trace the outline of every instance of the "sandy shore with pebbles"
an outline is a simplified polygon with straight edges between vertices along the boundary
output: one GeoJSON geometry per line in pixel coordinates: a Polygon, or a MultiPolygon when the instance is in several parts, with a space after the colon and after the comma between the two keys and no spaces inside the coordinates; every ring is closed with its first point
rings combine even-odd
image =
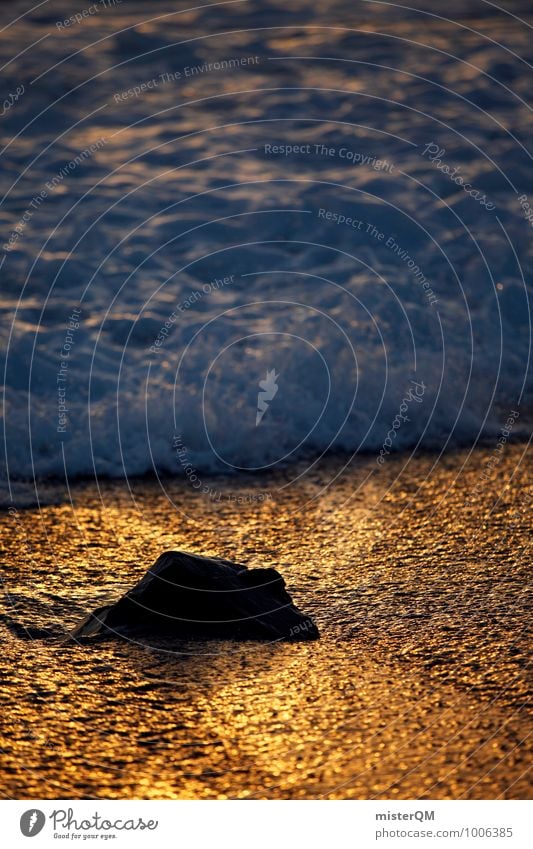
{"type": "Polygon", "coordinates": [[[507,446],[496,464],[491,449],[416,458],[390,456],[381,468],[373,459],[329,460],[297,478],[297,469],[270,477],[210,481],[211,492],[196,492],[185,482],[147,482],[86,484],[73,487],[71,501],[3,514],[5,612],[0,623],[2,695],[2,793],[4,798],[524,798],[531,794],[528,776],[527,581],[530,561],[531,483],[523,445],[507,446]],[[112,642],[89,646],[66,645],[57,641],[91,609],[115,598],[136,581],[163,550],[170,548],[222,555],[254,566],[273,565],[282,572],[297,604],[316,619],[323,635],[317,643],[275,644],[216,642],[169,646],[112,642]]]}

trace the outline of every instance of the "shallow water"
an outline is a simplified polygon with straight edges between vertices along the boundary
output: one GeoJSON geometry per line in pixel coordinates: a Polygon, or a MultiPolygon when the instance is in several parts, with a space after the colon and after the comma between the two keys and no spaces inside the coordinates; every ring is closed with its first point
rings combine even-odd
{"type": "Polygon", "coordinates": [[[524,445],[507,446],[494,465],[494,450],[407,459],[391,458],[381,470],[369,459],[343,471],[345,460],[331,458],[293,484],[282,473],[244,481],[205,479],[222,493],[205,495],[178,481],[133,481],[131,492],[117,483],[74,487],[71,501],[4,515],[1,521],[4,544],[4,614],[0,623],[2,695],[2,794],[9,798],[524,798],[532,795],[529,781],[527,635],[530,612],[527,601],[533,494],[524,445]],[[323,635],[317,643],[279,644],[215,642],[162,645],[116,641],[81,646],[59,642],[86,613],[132,586],[162,551],[170,547],[225,556],[253,566],[272,565],[281,571],[297,604],[316,619],[323,635]]]}

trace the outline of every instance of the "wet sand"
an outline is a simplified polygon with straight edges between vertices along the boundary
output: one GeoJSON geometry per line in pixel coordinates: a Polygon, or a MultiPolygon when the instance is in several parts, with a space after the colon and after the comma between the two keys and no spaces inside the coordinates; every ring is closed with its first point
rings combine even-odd
{"type": "Polygon", "coordinates": [[[344,460],[330,459],[293,481],[294,471],[263,478],[201,481],[208,492],[194,491],[188,482],[130,481],[131,493],[124,483],[78,484],[71,489],[72,501],[2,515],[4,612],[0,622],[2,697],[2,798],[301,798],[529,798],[527,631],[529,621],[527,599],[532,512],[525,445],[508,446],[495,465],[491,447],[469,454],[456,452],[443,457],[390,457],[380,470],[373,459],[356,458],[343,472],[344,460]],[[316,643],[276,644],[216,642],[179,644],[169,647],[116,641],[83,646],[60,643],[60,638],[94,607],[111,600],[133,585],[160,553],[169,547],[225,556],[253,566],[272,565],[281,571],[297,604],[316,619],[323,637],[316,643]]]}

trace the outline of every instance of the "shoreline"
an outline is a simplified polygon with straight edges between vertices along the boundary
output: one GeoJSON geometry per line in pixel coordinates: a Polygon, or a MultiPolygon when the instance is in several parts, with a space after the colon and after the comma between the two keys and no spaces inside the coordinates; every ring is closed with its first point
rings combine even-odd
{"type": "MultiPolygon", "coordinates": [[[[466,439],[464,444],[457,444],[445,449],[415,446],[390,453],[383,464],[379,462],[381,458],[376,450],[363,450],[356,453],[340,450],[331,450],[325,455],[311,453],[297,457],[294,461],[278,466],[275,470],[223,473],[201,471],[202,479],[208,481],[209,491],[215,487],[231,489],[246,489],[247,482],[250,489],[258,488],[264,480],[278,481],[293,473],[296,478],[308,468],[334,467],[338,465],[342,468],[366,467],[372,470],[376,464],[376,471],[381,473],[388,464],[402,464],[433,459],[437,463],[464,456],[471,457],[495,447],[500,431],[485,436],[472,447],[466,439]]],[[[153,470],[140,474],[115,476],[87,474],[70,476],[66,483],[64,477],[57,476],[37,477],[33,479],[10,477],[11,488],[15,495],[14,499],[9,498],[7,484],[3,482],[4,490],[0,491],[0,517],[12,508],[18,510],[31,510],[38,506],[34,493],[36,488],[42,499],[43,507],[69,499],[69,491],[78,492],[93,487],[134,489],[138,485],[154,486],[167,484],[171,486],[187,485],[187,476],[153,470]],[[22,494],[26,503],[16,503],[17,491],[22,494]]],[[[532,437],[525,431],[516,433],[506,443],[510,448],[528,450],[532,437]]],[[[189,486],[193,494],[195,488],[189,486]]]]}
{"type": "MultiPolygon", "coordinates": [[[[523,501],[532,484],[522,445],[508,445],[481,492],[475,486],[490,450],[433,457],[393,458],[380,475],[368,476],[365,462],[345,470],[332,459],[290,486],[280,471],[276,496],[258,505],[210,502],[173,480],[164,492],[157,483],[136,480],[130,492],[119,482],[73,488],[73,501],[19,512],[16,533],[6,534],[5,610],[0,627],[4,650],[0,665],[10,717],[4,738],[4,795],[19,798],[382,798],[528,798],[527,655],[529,543],[532,521],[530,502],[523,501]],[[172,547],[220,556],[255,567],[272,565],[280,571],[296,604],[316,620],[322,637],[313,645],[218,642],[165,645],[112,641],[96,646],[59,646],[50,639],[20,639],[8,622],[65,633],[96,607],[111,601],[136,582],[161,552],[172,547]]],[[[3,515],[0,522],[12,529],[12,518],[3,515]]]]}

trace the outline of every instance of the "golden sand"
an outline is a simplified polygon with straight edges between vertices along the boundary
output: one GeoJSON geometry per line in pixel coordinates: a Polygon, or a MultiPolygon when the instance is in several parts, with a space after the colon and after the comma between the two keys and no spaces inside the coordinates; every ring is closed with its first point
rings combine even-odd
{"type": "Polygon", "coordinates": [[[391,457],[380,470],[374,461],[357,459],[343,471],[344,461],[332,458],[294,481],[295,471],[264,478],[202,481],[208,492],[194,491],[188,483],[134,481],[74,486],[71,501],[3,515],[5,614],[0,622],[2,695],[2,794],[18,798],[524,798],[530,796],[527,709],[527,588],[532,511],[525,448],[508,446],[497,464],[490,464],[491,449],[409,460],[391,457]],[[214,642],[162,646],[114,641],[81,646],[60,640],[92,608],[114,599],[135,583],[161,552],[170,547],[226,557],[254,566],[272,565],[281,571],[298,606],[317,620],[323,636],[317,643],[277,644],[214,642]]]}

